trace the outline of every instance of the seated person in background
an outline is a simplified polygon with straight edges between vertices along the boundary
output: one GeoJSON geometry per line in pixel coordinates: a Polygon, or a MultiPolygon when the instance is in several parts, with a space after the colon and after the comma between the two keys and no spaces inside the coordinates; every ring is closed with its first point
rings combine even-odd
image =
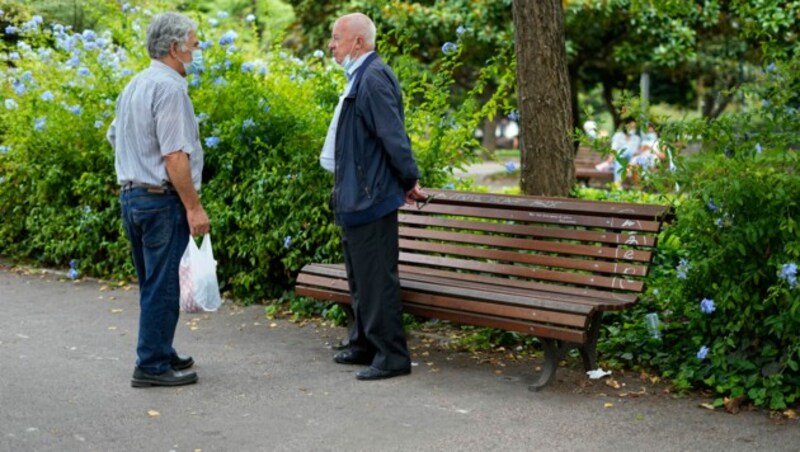
{"type": "Polygon", "coordinates": [[[600,171],[607,171],[613,167],[614,173],[614,179],[615,183],[620,184],[623,178],[622,169],[622,165],[616,160],[619,158],[630,161],[639,150],[641,143],[641,138],[638,133],[636,127],[636,121],[632,118],[628,118],[623,129],[617,132],[612,136],[611,147],[614,152],[611,153],[606,161],[596,165],[596,169],[600,171]]]}
{"type": "Polygon", "coordinates": [[[590,140],[595,140],[598,136],[598,127],[596,122],[592,120],[587,120],[583,125],[583,129],[589,139],[590,140]]]}
{"type": "Polygon", "coordinates": [[[648,123],[647,131],[642,139],[639,150],[631,161],[631,165],[635,165],[645,169],[649,169],[655,167],[657,163],[665,158],[665,154],[660,149],[660,145],[658,136],[652,123],[648,123]]]}

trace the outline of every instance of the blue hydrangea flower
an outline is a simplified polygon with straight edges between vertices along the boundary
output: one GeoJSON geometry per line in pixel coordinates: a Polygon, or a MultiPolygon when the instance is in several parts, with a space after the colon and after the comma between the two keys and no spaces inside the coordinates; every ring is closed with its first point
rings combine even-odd
{"type": "Polygon", "coordinates": [[[18,81],[14,81],[13,84],[13,88],[15,92],[18,96],[25,94],[26,90],[25,86],[22,82],[18,81]]]}
{"type": "Polygon", "coordinates": [[[204,121],[208,118],[208,114],[204,112],[201,112],[200,114],[196,116],[196,119],[198,123],[200,123],[204,121]]]}
{"type": "Polygon", "coordinates": [[[505,168],[508,173],[513,172],[516,168],[516,166],[514,162],[513,162],[510,161],[505,164],[505,168]]]}
{"type": "Polygon", "coordinates": [[[251,118],[246,118],[248,119],[244,120],[242,126],[246,129],[255,126],[255,121],[251,118]]]}
{"type": "Polygon", "coordinates": [[[68,272],[67,274],[70,279],[73,280],[77,279],[79,277],[79,273],[75,268],[71,268],[68,272]]]}
{"type": "Polygon", "coordinates": [[[766,71],[769,72],[773,72],[777,70],[775,63],[771,63],[767,66],[766,71]]]}
{"type": "Polygon", "coordinates": [[[513,121],[518,122],[519,120],[519,114],[516,110],[514,111],[513,111],[508,114],[508,118],[513,121]]]}
{"type": "Polygon", "coordinates": [[[0,145],[0,154],[4,154],[10,151],[12,146],[0,145]]]}
{"type": "Polygon", "coordinates": [[[82,109],[80,105],[72,105],[74,106],[69,106],[68,109],[70,112],[76,115],[80,115],[82,111],[82,109]]]}
{"type": "Polygon", "coordinates": [[[8,59],[14,61],[20,60],[20,54],[17,52],[12,52],[8,54],[8,59]]]}
{"type": "Polygon", "coordinates": [[[292,241],[292,237],[290,236],[286,236],[284,239],[284,248],[289,249],[291,245],[292,241]]]}
{"type": "Polygon", "coordinates": [[[448,55],[454,53],[457,49],[457,45],[451,42],[446,42],[442,47],[441,49],[444,54],[448,55]]]}
{"type": "Polygon", "coordinates": [[[720,229],[724,227],[725,223],[723,218],[717,218],[715,221],[715,225],[720,229]]]}
{"type": "Polygon", "coordinates": [[[238,36],[238,35],[235,31],[231,30],[229,30],[220,37],[219,41],[219,45],[224,46],[226,46],[234,43],[234,42],[238,36]]]}
{"type": "Polygon", "coordinates": [[[690,267],[690,264],[688,260],[684,258],[680,259],[679,264],[676,268],[677,273],[677,277],[680,279],[686,279],[687,277],[687,273],[690,267]]]}
{"type": "Polygon", "coordinates": [[[452,182],[447,184],[442,188],[449,190],[454,190],[455,188],[454,182],[453,184],[452,182]]]}
{"type": "Polygon", "coordinates": [[[210,24],[213,28],[214,27],[218,26],[219,22],[217,19],[213,18],[209,18],[208,20],[209,26],[210,24]]]}
{"type": "Polygon", "coordinates": [[[40,117],[35,119],[34,127],[36,131],[40,131],[44,129],[46,125],[46,117],[40,117]]]}
{"type": "Polygon", "coordinates": [[[244,62],[241,67],[241,71],[244,73],[252,72],[254,70],[255,64],[256,63],[250,62],[244,62]]]}
{"type": "Polygon", "coordinates": [[[14,35],[18,33],[20,31],[19,30],[16,26],[10,25],[8,25],[5,29],[5,34],[8,35],[14,35]]]}
{"type": "Polygon", "coordinates": [[[80,67],[77,71],[78,76],[87,77],[91,76],[91,73],[89,69],[85,67],[80,67]]]}
{"type": "Polygon", "coordinates": [[[90,29],[87,29],[83,31],[82,35],[81,35],[84,41],[93,41],[97,36],[96,32],[90,29]]]}
{"type": "Polygon", "coordinates": [[[324,57],[324,53],[322,50],[318,49],[314,51],[313,56],[316,58],[322,58],[324,57]]]}
{"type": "Polygon", "coordinates": [[[213,84],[216,86],[222,86],[227,84],[227,80],[225,78],[221,77],[217,77],[214,81],[213,84]]]}
{"type": "Polygon", "coordinates": [[[73,57],[71,58],[65,63],[67,67],[74,67],[81,63],[80,56],[78,55],[73,55],[73,57]]]}
{"type": "Polygon", "coordinates": [[[256,19],[255,15],[253,14],[248,14],[245,19],[248,22],[254,22],[256,19]]]}
{"type": "Polygon", "coordinates": [[[201,41],[198,45],[198,46],[201,50],[205,50],[212,46],[214,41],[208,40],[204,41],[201,41]]]}
{"type": "Polygon", "coordinates": [[[205,142],[206,146],[210,148],[215,148],[221,141],[222,140],[218,137],[216,136],[206,137],[205,142]]]}
{"type": "Polygon", "coordinates": [[[709,352],[709,348],[707,346],[703,345],[699,350],[696,355],[698,359],[703,360],[706,358],[709,352]]]}
{"type": "Polygon", "coordinates": [[[217,13],[217,17],[220,19],[225,19],[229,17],[229,13],[225,11],[220,11],[217,13]]]}
{"type": "Polygon", "coordinates": [[[133,71],[131,69],[125,68],[120,72],[120,75],[124,77],[128,76],[133,75],[133,71]]]}
{"type": "Polygon", "coordinates": [[[654,296],[659,296],[660,292],[658,289],[653,289],[652,292],[654,296]]]}
{"type": "Polygon", "coordinates": [[[17,102],[12,99],[5,99],[5,105],[6,109],[11,110],[16,109],[18,106],[17,102]]]}
{"type": "Polygon", "coordinates": [[[701,312],[705,314],[709,314],[713,313],[716,309],[714,300],[712,299],[704,298],[700,303],[700,308],[701,312]]]}
{"type": "Polygon", "coordinates": [[[709,210],[713,212],[717,212],[718,208],[715,203],[714,204],[713,198],[709,198],[709,201],[707,202],[707,206],[709,210]]]}
{"type": "Polygon", "coordinates": [[[54,97],[51,91],[48,90],[48,91],[43,92],[40,97],[42,100],[47,101],[52,101],[54,97]]]}
{"type": "Polygon", "coordinates": [[[94,127],[97,129],[99,129],[103,127],[104,123],[102,121],[98,120],[96,122],[95,120],[94,127]]]}
{"type": "Polygon", "coordinates": [[[230,45],[226,51],[227,54],[230,55],[236,52],[239,49],[234,45],[230,45]]]}
{"type": "Polygon", "coordinates": [[[199,86],[201,82],[201,78],[198,76],[193,76],[189,84],[191,87],[195,87],[199,86]]]}
{"type": "Polygon", "coordinates": [[[797,266],[795,262],[791,262],[782,265],[779,275],[780,278],[784,280],[793,288],[797,286],[797,266]]]}
{"type": "Polygon", "coordinates": [[[459,26],[456,31],[456,34],[460,36],[461,35],[466,32],[466,28],[463,26],[459,26]]]}
{"type": "Polygon", "coordinates": [[[758,154],[762,154],[763,150],[762,145],[761,147],[760,143],[758,143],[755,145],[755,149],[758,154]]]}
{"type": "Polygon", "coordinates": [[[122,10],[123,12],[127,12],[130,8],[132,6],[128,3],[124,3],[122,6],[122,10]]]}

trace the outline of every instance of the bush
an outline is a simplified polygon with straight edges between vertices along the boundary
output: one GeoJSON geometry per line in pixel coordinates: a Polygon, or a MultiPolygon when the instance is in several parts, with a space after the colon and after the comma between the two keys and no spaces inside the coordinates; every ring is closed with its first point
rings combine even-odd
{"type": "MultiPolygon", "coordinates": [[[[341,261],[339,233],[327,204],[333,178],[318,165],[318,156],[344,80],[342,71],[319,51],[300,59],[277,48],[265,54],[242,37],[255,35],[254,24],[243,18],[218,13],[212,22],[199,15],[199,38],[204,49],[205,71],[189,78],[189,93],[193,101],[206,156],[202,199],[211,220],[221,288],[242,302],[285,297],[299,268],[307,262],[341,261]]],[[[113,154],[104,137],[113,115],[115,99],[133,75],[150,64],[142,45],[151,11],[108,0],[97,5],[105,31],[76,30],[56,24],[46,24],[40,16],[13,18],[0,49],[3,67],[0,78],[0,190],[0,253],[16,259],[33,259],[40,265],[63,267],[75,260],[81,272],[102,277],[130,278],[133,274],[128,244],[121,226],[113,154]]],[[[475,101],[487,77],[497,77],[499,63],[485,68],[482,82],[456,109],[450,106],[450,87],[459,52],[448,53],[430,72],[411,71],[411,61],[396,48],[384,48],[381,55],[400,73],[405,94],[408,130],[426,186],[441,187],[451,182],[452,170],[471,158],[477,145],[471,133],[480,119],[499,107],[497,100],[508,96],[508,87],[500,90],[484,105],[475,101]]]]}
{"type": "Polygon", "coordinates": [[[757,84],[744,90],[747,94],[764,100],[761,108],[708,121],[702,120],[673,124],[667,132],[667,142],[678,143],[685,137],[702,137],[702,152],[679,161],[679,170],[668,179],[655,182],[663,186],[679,185],[681,191],[676,200],[676,220],[662,235],[648,293],[639,307],[617,317],[617,323],[606,331],[610,340],[600,346],[618,360],[659,369],[680,388],[707,387],[719,396],[715,404],[722,405],[727,398],[780,410],[800,398],[800,338],[795,334],[800,326],[800,291],[796,282],[796,264],[800,258],[800,235],[797,224],[800,213],[800,160],[794,149],[800,142],[795,132],[800,124],[800,116],[789,94],[797,91],[797,61],[782,67],[769,66],[757,84]],[[648,337],[642,317],[648,311],[659,313],[663,323],[663,343],[648,337]]]}

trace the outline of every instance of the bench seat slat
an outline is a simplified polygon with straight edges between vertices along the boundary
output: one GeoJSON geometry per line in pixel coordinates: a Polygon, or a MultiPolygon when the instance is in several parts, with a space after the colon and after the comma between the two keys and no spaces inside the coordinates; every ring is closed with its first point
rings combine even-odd
{"type": "Polygon", "coordinates": [[[584,275],[573,273],[503,264],[487,263],[476,261],[400,252],[400,263],[407,263],[467,270],[528,278],[602,288],[624,290],[640,292],[644,285],[642,281],[629,280],[619,277],[612,277],[589,275],[584,275]]]}
{"type": "MultiPolygon", "coordinates": [[[[431,318],[437,318],[465,324],[504,329],[533,335],[539,337],[557,339],[579,344],[586,343],[586,333],[582,330],[565,328],[551,325],[540,324],[515,319],[501,318],[478,314],[421,305],[404,301],[404,310],[411,314],[431,318]]],[[[295,289],[298,295],[331,301],[344,304],[350,304],[350,297],[348,293],[334,290],[317,288],[298,284],[295,289]]]]}
{"type": "Polygon", "coordinates": [[[597,242],[615,245],[623,245],[649,247],[655,247],[657,238],[651,235],[627,234],[551,227],[533,226],[521,224],[510,224],[479,221],[473,221],[422,215],[411,215],[403,212],[399,217],[399,223],[404,224],[422,226],[428,226],[509,234],[532,237],[571,240],[596,243],[597,242]]]}
{"type": "MultiPolygon", "coordinates": [[[[544,284],[526,281],[484,276],[475,274],[453,272],[423,267],[399,265],[401,280],[417,280],[436,284],[471,288],[487,291],[512,293],[523,296],[534,296],[538,299],[584,304],[598,310],[606,311],[624,309],[638,302],[638,296],[633,294],[611,292],[588,289],[579,289],[569,286],[559,286],[552,284],[544,284]]],[[[319,275],[345,279],[347,274],[343,264],[309,264],[303,269],[303,273],[319,275]]]]}
{"type": "MultiPolygon", "coordinates": [[[[428,299],[428,304],[439,307],[448,308],[458,299],[463,299],[465,309],[483,313],[513,317],[515,312],[523,318],[531,318],[537,315],[542,316],[548,312],[565,315],[547,315],[548,321],[575,326],[583,325],[586,317],[592,313],[594,308],[586,304],[579,304],[544,298],[536,298],[534,294],[522,295],[505,292],[499,292],[477,287],[469,288],[435,284],[429,282],[401,278],[402,299],[422,303],[424,299],[428,299]],[[532,309],[537,311],[532,317],[526,313],[532,309]]],[[[345,292],[349,291],[345,275],[332,271],[330,275],[316,275],[308,273],[301,273],[297,280],[299,284],[312,285],[345,292]]]]}
{"type": "Polygon", "coordinates": [[[400,265],[401,278],[409,274],[417,274],[438,276],[448,279],[463,282],[472,281],[481,282],[488,285],[504,285],[508,287],[513,287],[525,290],[534,290],[540,292],[550,292],[558,294],[567,294],[582,298],[587,298],[605,301],[604,305],[598,307],[603,310],[624,308],[638,302],[638,296],[634,294],[598,290],[562,285],[548,284],[524,280],[493,277],[471,273],[457,272],[418,266],[400,265]]]}
{"type": "Polygon", "coordinates": [[[445,254],[450,256],[469,257],[534,265],[544,266],[554,268],[560,268],[633,276],[646,276],[647,270],[646,266],[623,263],[607,262],[603,261],[550,256],[482,248],[478,248],[434,243],[415,240],[399,239],[400,250],[420,251],[445,254]]]}

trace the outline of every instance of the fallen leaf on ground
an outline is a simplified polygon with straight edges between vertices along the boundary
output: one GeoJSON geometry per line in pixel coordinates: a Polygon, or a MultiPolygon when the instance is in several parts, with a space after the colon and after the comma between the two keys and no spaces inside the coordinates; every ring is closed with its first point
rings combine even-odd
{"type": "Polygon", "coordinates": [[[614,404],[609,402],[605,402],[607,403],[604,403],[604,408],[610,408],[614,406],[614,404]]]}
{"type": "Polygon", "coordinates": [[[112,308],[111,313],[119,313],[123,312],[123,309],[113,309],[112,308]]]}
{"type": "Polygon", "coordinates": [[[737,414],[740,410],[741,403],[745,400],[745,395],[741,395],[735,398],[731,399],[724,397],[724,406],[727,411],[732,414],[737,414]]]}
{"type": "Polygon", "coordinates": [[[148,416],[152,417],[156,417],[160,416],[160,412],[159,412],[155,410],[148,410],[147,412],[148,416]]]}
{"type": "Polygon", "coordinates": [[[108,330],[113,331],[117,329],[117,327],[115,326],[110,326],[109,325],[108,330]]]}
{"type": "Polygon", "coordinates": [[[715,408],[713,404],[709,403],[701,403],[699,406],[706,409],[711,410],[715,410],[715,408]]]}
{"type": "Polygon", "coordinates": [[[620,385],[615,379],[611,378],[610,378],[606,380],[605,379],[605,384],[615,389],[620,389],[621,386],[620,385]]]}
{"type": "Polygon", "coordinates": [[[782,414],[786,417],[790,419],[797,419],[798,417],[798,415],[796,411],[792,409],[791,409],[784,411],[782,414]]]}

